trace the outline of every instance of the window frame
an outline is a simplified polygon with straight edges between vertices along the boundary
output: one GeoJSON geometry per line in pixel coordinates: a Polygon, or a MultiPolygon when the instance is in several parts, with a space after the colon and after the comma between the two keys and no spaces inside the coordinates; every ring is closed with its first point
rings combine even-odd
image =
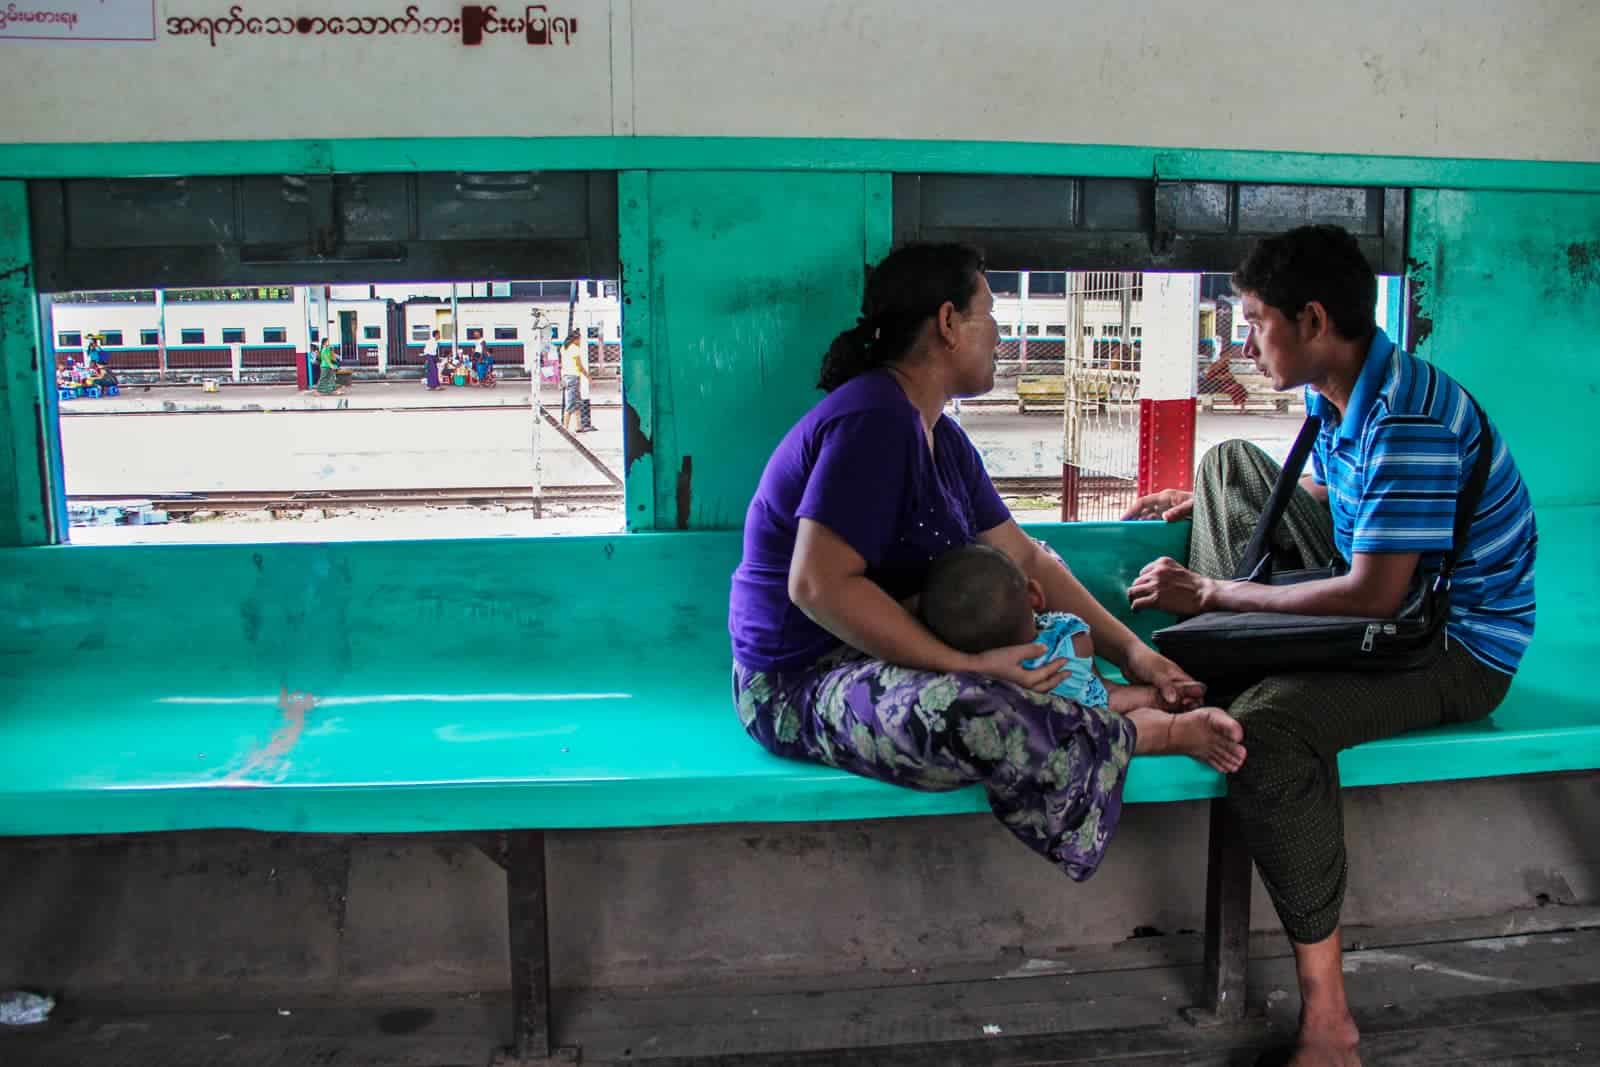
{"type": "Polygon", "coordinates": [[[262,333],[263,337],[262,344],[287,344],[287,327],[278,326],[276,327],[263,327],[262,333]],[[279,335],[275,340],[273,334],[279,335]]]}
{"type": "Polygon", "coordinates": [[[204,346],[208,343],[205,339],[206,335],[206,330],[202,327],[195,327],[193,328],[184,328],[180,329],[180,345],[185,345],[204,346]],[[200,340],[190,340],[190,335],[198,335],[200,340]]]}

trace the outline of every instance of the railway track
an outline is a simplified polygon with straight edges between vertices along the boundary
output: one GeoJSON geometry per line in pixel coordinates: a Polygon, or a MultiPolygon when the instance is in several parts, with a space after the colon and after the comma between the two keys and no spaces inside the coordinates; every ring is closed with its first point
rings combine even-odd
{"type": "MultiPolygon", "coordinates": [[[[524,486],[387,489],[228,491],[164,493],[73,494],[70,502],[101,504],[138,501],[172,514],[191,514],[202,511],[291,511],[318,508],[486,506],[491,505],[531,505],[535,499],[531,487],[524,486]]],[[[545,487],[539,499],[543,504],[620,504],[624,498],[621,487],[606,485],[557,485],[545,487]]],[[[1059,475],[994,478],[997,490],[1005,496],[1055,495],[1062,489],[1059,475]]],[[[1079,483],[1087,490],[1123,488],[1127,482],[1109,477],[1085,477],[1079,483]]]]}
{"type": "MultiPolygon", "coordinates": [[[[498,504],[531,506],[535,498],[530,486],[509,487],[472,487],[282,491],[234,491],[178,493],[137,493],[72,495],[68,502],[104,504],[136,500],[172,514],[191,514],[202,511],[291,511],[318,508],[488,506],[498,504]]],[[[543,504],[620,504],[623,498],[622,488],[606,485],[560,485],[545,487],[538,499],[543,504]]]]}

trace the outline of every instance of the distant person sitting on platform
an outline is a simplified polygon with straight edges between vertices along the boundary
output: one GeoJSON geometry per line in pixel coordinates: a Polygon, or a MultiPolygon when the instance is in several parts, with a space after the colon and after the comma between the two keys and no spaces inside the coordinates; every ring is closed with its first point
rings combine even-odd
{"type": "Polygon", "coordinates": [[[1153,687],[1106,683],[1096,671],[1090,627],[1082,618],[1067,612],[1044,612],[1045,592],[1039,582],[1029,578],[1006,554],[983,544],[969,544],[943,554],[932,565],[917,607],[924,623],[933,634],[953,649],[975,655],[1019,645],[1043,644],[1047,652],[1023,665],[1033,668],[1058,659],[1065,665],[1058,684],[1049,691],[1084,706],[1122,713],[1160,703],[1153,687]]]}
{"type": "Polygon", "coordinates": [[[493,376],[494,361],[485,343],[480,342],[474,355],[471,366],[472,380],[474,384],[486,384],[493,376]]]}
{"type": "Polygon", "coordinates": [[[107,364],[103,362],[91,362],[87,368],[86,384],[91,387],[107,388],[118,384],[118,380],[107,364]]]}

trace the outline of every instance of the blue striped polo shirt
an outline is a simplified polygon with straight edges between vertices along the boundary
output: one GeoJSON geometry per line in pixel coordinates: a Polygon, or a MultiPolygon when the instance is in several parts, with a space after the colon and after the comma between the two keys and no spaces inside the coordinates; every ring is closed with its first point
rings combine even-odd
{"type": "MultiPolygon", "coordinates": [[[[1380,329],[1375,335],[1342,420],[1336,408],[1308,387],[1307,412],[1324,420],[1313,453],[1313,478],[1328,488],[1336,545],[1346,561],[1361,553],[1421,553],[1423,566],[1435,565],[1452,542],[1457,498],[1475,465],[1484,429],[1466,392],[1445,373],[1403,352],[1380,329]]],[[[1534,569],[1538,534],[1531,499],[1502,435],[1491,433],[1494,450],[1489,476],[1453,579],[1448,636],[1466,646],[1479,660],[1505,673],[1513,674],[1533,634],[1535,618],[1534,569]]]]}

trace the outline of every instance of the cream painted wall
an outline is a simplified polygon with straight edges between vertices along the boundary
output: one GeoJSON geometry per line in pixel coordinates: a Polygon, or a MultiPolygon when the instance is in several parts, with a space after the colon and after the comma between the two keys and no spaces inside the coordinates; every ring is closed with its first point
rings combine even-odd
{"type": "MultiPolygon", "coordinates": [[[[465,48],[458,34],[369,36],[170,36],[171,18],[227,17],[226,0],[160,0],[162,37],[153,44],[88,45],[0,41],[0,141],[598,135],[835,137],[1066,142],[1600,162],[1599,5],[1586,0],[1417,0],[1401,6],[1389,0],[1243,0],[1221,8],[1180,0],[1128,0],[1120,5],[1068,0],[998,0],[965,6],[913,0],[551,0],[549,13],[579,20],[572,44],[534,47],[505,34],[465,48]]],[[[315,11],[297,0],[252,0],[241,7],[247,19],[315,11]]],[[[357,0],[325,8],[402,18],[407,5],[395,0],[357,0]]],[[[420,4],[423,17],[459,14],[460,6],[420,4]]]]}
{"type": "Polygon", "coordinates": [[[1182,0],[1128,0],[1116,4],[1030,0],[956,5],[907,0],[833,0],[764,5],[759,19],[744,17],[744,0],[634,0],[633,84],[638,134],[805,135],[1103,143],[1304,151],[1600,161],[1599,5],[1587,1],[1349,0],[1245,0],[1221,6],[1182,0]]]}
{"type": "MultiPolygon", "coordinates": [[[[405,18],[410,6],[424,19],[460,17],[463,5],[435,0],[344,0],[160,0],[157,42],[104,44],[0,40],[0,141],[36,142],[397,137],[612,135],[610,8],[609,0],[548,0],[549,15],[578,20],[571,42],[535,47],[516,35],[491,34],[479,47],[464,47],[460,32],[365,35],[276,35],[265,20],[300,16],[405,18]],[[209,31],[173,37],[169,29],[200,18],[228,22],[213,38],[209,31]],[[236,35],[228,19],[237,5],[247,29],[258,19],[262,33],[236,35]]],[[[521,17],[525,5],[500,5],[505,14],[521,17]]],[[[451,169],[449,158],[440,158],[436,169],[451,169]]]]}

